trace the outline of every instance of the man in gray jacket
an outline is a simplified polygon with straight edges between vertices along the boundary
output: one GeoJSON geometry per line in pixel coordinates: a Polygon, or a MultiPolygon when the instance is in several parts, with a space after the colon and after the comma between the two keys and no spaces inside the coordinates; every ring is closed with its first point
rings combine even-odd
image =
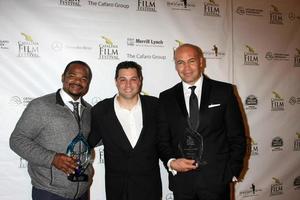
{"type": "Polygon", "coordinates": [[[81,200],[89,200],[89,187],[92,182],[93,169],[91,165],[88,166],[84,173],[88,176],[87,180],[73,181],[69,180],[78,168],[77,160],[73,157],[66,155],[67,147],[80,131],[86,139],[90,130],[90,112],[91,106],[82,98],[88,91],[90,82],[92,78],[92,73],[90,67],[85,63],[81,61],[72,61],[66,67],[62,77],[63,87],[55,93],[49,94],[35,99],[30,102],[23,113],[10,137],[10,148],[20,156],[28,161],[28,172],[31,178],[32,186],[32,196],[33,200],[68,200],[72,199],[81,200]],[[73,104],[78,104],[79,111],[77,115],[73,114],[77,109],[73,107],[73,104]]]}

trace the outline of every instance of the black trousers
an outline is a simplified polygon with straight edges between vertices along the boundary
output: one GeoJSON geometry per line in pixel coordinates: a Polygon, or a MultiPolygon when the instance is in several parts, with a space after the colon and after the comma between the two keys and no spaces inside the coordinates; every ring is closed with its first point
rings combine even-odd
{"type": "Polygon", "coordinates": [[[80,197],[76,199],[71,198],[65,198],[58,195],[52,193],[45,190],[38,189],[34,187],[32,189],[32,200],[89,200],[89,191],[88,191],[83,195],[80,197]]]}
{"type": "Polygon", "coordinates": [[[230,184],[228,183],[216,183],[212,181],[214,180],[207,180],[202,176],[196,173],[180,174],[180,173],[173,177],[174,179],[172,190],[173,190],[174,200],[230,200],[230,184]]]}

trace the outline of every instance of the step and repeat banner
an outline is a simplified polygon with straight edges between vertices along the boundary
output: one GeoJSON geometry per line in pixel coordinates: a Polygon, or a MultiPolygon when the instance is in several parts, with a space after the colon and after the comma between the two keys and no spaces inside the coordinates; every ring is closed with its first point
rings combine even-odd
{"type": "MultiPolygon", "coordinates": [[[[11,132],[24,109],[32,99],[55,91],[61,87],[61,75],[67,63],[73,60],[81,60],[89,64],[93,72],[93,79],[85,99],[93,105],[99,101],[112,96],[117,92],[114,81],[114,74],[117,63],[127,60],[133,60],[142,65],[144,77],[143,92],[149,95],[158,96],[160,92],[174,85],[180,80],[175,70],[173,59],[174,49],[183,43],[192,43],[200,46],[206,58],[206,66],[205,73],[211,78],[235,84],[238,90],[247,128],[248,148],[242,180],[234,186],[233,200],[265,200],[269,199],[292,200],[299,200],[300,192],[300,6],[299,0],[142,0],[31,0],[24,1],[14,0],[0,0],[0,92],[1,96],[0,101],[0,199],[17,200],[31,199],[31,185],[27,170],[27,162],[10,150],[8,143],[11,132]]],[[[96,158],[94,162],[95,174],[91,192],[91,200],[105,200],[104,167],[104,159],[103,146],[96,148],[96,158]]],[[[166,170],[161,166],[164,200],[173,200],[173,195],[169,190],[166,170]]]]}

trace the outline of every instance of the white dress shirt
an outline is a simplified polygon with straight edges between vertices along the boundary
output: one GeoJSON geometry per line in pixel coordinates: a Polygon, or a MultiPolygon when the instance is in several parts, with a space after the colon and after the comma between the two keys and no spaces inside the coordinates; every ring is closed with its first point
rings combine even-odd
{"type": "Polygon", "coordinates": [[[119,105],[119,103],[117,100],[117,94],[114,100],[114,109],[117,117],[122,126],[123,129],[132,147],[133,148],[134,148],[137,142],[139,137],[142,130],[143,124],[142,110],[141,105],[140,98],[138,98],[138,101],[136,105],[130,110],[123,108],[119,105]]]}
{"type": "Polygon", "coordinates": [[[73,100],[71,96],[64,91],[63,89],[64,88],[60,89],[60,95],[64,103],[72,112],[74,111],[74,107],[73,106],[70,102],[78,102],[79,104],[78,103],[79,114],[81,117],[81,97],[79,98],[75,101],[73,100]]]}
{"type": "Polygon", "coordinates": [[[189,111],[190,113],[189,105],[189,101],[191,93],[191,89],[189,89],[189,87],[194,86],[196,86],[195,91],[195,93],[198,99],[198,107],[200,110],[201,97],[202,91],[203,79],[203,75],[201,75],[201,77],[196,81],[194,85],[191,85],[187,83],[183,82],[182,81],[183,86],[183,90],[185,101],[185,103],[188,114],[190,114],[189,111]]]}
{"type": "MultiPolygon", "coordinates": [[[[188,114],[190,114],[189,105],[189,101],[191,93],[191,89],[189,89],[189,87],[194,86],[196,86],[195,91],[195,93],[198,99],[198,106],[200,109],[201,97],[202,92],[203,78],[203,74],[201,74],[201,77],[196,81],[194,85],[191,85],[187,83],[183,82],[182,81],[183,87],[183,91],[185,102],[186,107],[188,114]]],[[[171,158],[168,162],[167,165],[170,172],[174,175],[178,174],[177,173],[177,171],[172,169],[171,170],[170,163],[171,161],[175,160],[175,158],[171,158]]]]}

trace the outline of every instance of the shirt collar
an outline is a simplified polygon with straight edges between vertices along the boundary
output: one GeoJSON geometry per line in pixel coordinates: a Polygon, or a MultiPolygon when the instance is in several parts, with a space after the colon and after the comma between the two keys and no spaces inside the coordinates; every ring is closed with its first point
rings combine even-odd
{"type": "Polygon", "coordinates": [[[197,91],[201,91],[202,86],[203,82],[203,74],[201,74],[200,78],[194,83],[196,84],[191,85],[183,81],[182,81],[184,92],[190,93],[190,91],[189,87],[194,86],[196,86],[196,89],[195,90],[197,94],[197,91]]]}
{"type": "MultiPolygon", "coordinates": [[[[115,94],[114,101],[115,108],[120,110],[120,109],[124,110],[128,110],[123,108],[122,108],[117,100],[117,98],[119,95],[118,93],[116,96],[115,94]]],[[[130,111],[133,111],[139,108],[141,108],[141,104],[140,97],[138,94],[138,100],[136,104],[130,111]]]]}
{"type": "Polygon", "coordinates": [[[70,101],[73,102],[78,102],[80,106],[81,104],[81,97],[79,98],[75,101],[73,100],[71,96],[64,91],[63,88],[60,90],[60,95],[65,105],[67,105],[67,106],[72,108],[72,103],[71,105],[70,101]]]}

